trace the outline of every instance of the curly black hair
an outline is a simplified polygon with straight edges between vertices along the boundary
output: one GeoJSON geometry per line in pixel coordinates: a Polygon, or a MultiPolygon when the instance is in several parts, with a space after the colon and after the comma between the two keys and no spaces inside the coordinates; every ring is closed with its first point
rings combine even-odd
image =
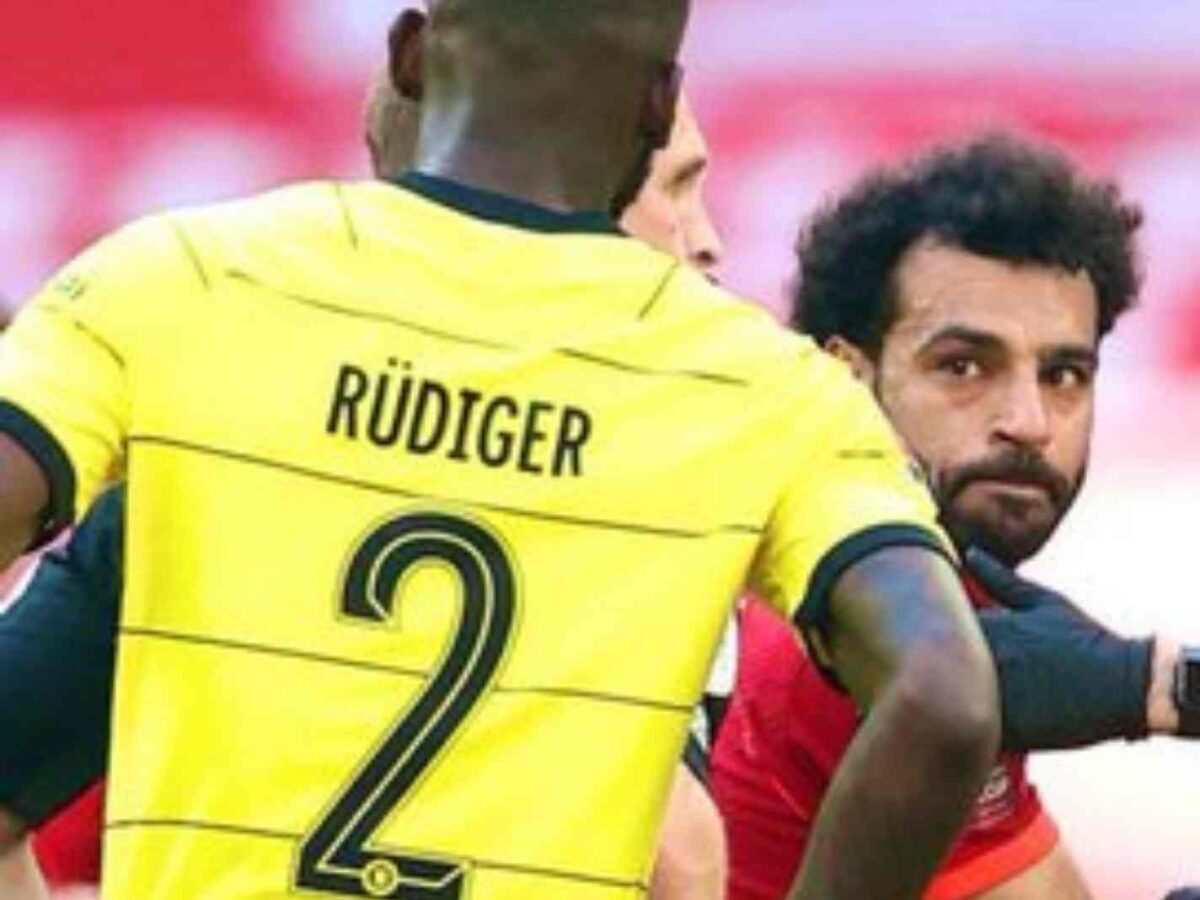
{"type": "Polygon", "coordinates": [[[980,255],[1017,263],[1039,264],[1088,274],[1098,297],[1099,338],[1110,331],[1118,317],[1135,303],[1141,280],[1134,237],[1144,218],[1139,207],[1124,200],[1114,182],[1086,180],[1062,154],[1001,135],[988,135],[964,145],[938,147],[903,166],[875,171],[821,211],[802,232],[797,246],[798,272],[792,287],[792,325],[823,343],[834,335],[844,337],[875,359],[895,314],[894,273],[905,252],[927,237],[980,255]]]}

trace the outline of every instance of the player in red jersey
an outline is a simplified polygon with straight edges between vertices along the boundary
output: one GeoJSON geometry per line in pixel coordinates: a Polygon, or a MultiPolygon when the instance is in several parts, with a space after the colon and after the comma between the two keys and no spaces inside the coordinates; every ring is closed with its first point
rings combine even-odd
{"type": "MultiPolygon", "coordinates": [[[[1099,342],[1134,299],[1138,287],[1132,242],[1141,215],[1122,202],[1114,186],[1084,180],[1062,157],[995,137],[962,148],[936,151],[906,167],[872,173],[819,215],[801,240],[793,322],[847,361],[873,391],[930,480],[945,525],[960,548],[981,547],[1010,567],[1027,559],[1049,538],[1083,484],[1089,448],[1099,342]]],[[[712,785],[730,837],[730,900],[782,900],[800,863],[821,801],[860,723],[854,703],[826,680],[816,659],[825,651],[817,627],[807,656],[785,625],[753,601],[742,610],[739,681],[712,760],[712,785]]],[[[1077,900],[1090,894],[1026,776],[1024,756],[1008,753],[998,765],[959,841],[925,895],[928,900],[956,900],[980,896],[995,900],[1077,900]]],[[[1154,703],[1179,648],[1162,640],[1112,645],[1132,664],[1145,667],[1150,692],[1125,705],[1152,730],[1174,732],[1179,720],[1154,703]]],[[[1015,577],[986,559],[978,564],[993,586],[1015,577]]],[[[977,605],[989,602],[980,584],[969,584],[977,605]]]]}

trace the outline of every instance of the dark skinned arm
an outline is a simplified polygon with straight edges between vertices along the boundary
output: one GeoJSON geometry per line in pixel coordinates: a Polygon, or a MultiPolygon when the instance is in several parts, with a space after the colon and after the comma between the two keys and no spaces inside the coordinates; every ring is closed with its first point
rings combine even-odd
{"type": "Polygon", "coordinates": [[[919,897],[959,832],[996,759],[1001,728],[994,667],[954,569],[945,559],[921,547],[894,547],[874,552],[851,567],[835,582],[830,595],[830,615],[823,641],[838,675],[867,716],[825,796],[803,864],[789,897],[793,900],[895,900],[919,897]]]}
{"type": "Polygon", "coordinates": [[[6,434],[0,433],[0,569],[5,568],[30,547],[38,531],[42,516],[49,502],[49,488],[44,472],[26,449],[6,434]]]}

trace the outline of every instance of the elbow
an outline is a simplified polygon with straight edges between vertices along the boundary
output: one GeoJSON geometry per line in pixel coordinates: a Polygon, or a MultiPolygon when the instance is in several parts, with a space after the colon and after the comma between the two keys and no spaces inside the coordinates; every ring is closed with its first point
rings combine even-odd
{"type": "Polygon", "coordinates": [[[900,666],[890,692],[899,720],[905,722],[914,746],[925,748],[927,759],[940,778],[955,777],[968,781],[985,779],[995,762],[1000,745],[1001,719],[996,671],[983,641],[964,636],[933,639],[914,647],[900,666]]]}

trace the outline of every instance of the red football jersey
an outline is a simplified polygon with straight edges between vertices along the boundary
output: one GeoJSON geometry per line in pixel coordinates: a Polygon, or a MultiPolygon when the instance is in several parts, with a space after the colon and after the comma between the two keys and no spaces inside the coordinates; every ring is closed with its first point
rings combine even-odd
{"type": "MultiPolygon", "coordinates": [[[[711,778],[712,791],[725,819],[729,843],[729,900],[781,900],[793,881],[823,797],[837,767],[852,740],[859,721],[853,701],[830,686],[800,646],[793,630],[765,606],[747,602],[740,615],[738,683],[713,752],[711,778]]],[[[960,839],[925,895],[925,900],[961,900],[996,887],[1028,869],[1049,854],[1059,840],[1056,826],[1043,811],[1036,792],[1027,779],[1024,756],[1005,755],[997,766],[960,839]]]]}
{"type": "Polygon", "coordinates": [[[33,840],[33,849],[46,880],[53,887],[64,887],[74,885],[98,885],[100,880],[101,847],[103,828],[104,783],[99,781],[36,831],[33,840]]]}

